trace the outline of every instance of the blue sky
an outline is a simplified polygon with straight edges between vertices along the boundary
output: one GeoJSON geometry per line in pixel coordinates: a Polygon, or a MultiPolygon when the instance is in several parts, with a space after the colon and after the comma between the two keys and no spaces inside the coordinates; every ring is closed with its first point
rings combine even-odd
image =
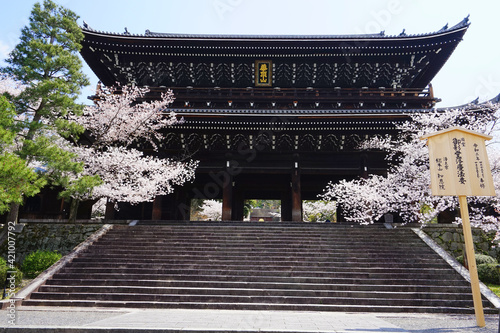
{"type": "MultiPolygon", "coordinates": [[[[451,27],[470,14],[471,25],[463,40],[433,82],[435,96],[443,100],[438,107],[460,105],[479,97],[481,101],[493,98],[500,93],[500,45],[498,41],[500,4],[499,0],[439,0],[341,0],[146,0],[136,1],[116,0],[60,0],[55,1],[80,15],[80,24],[85,20],[92,28],[103,31],[123,32],[126,26],[130,33],[141,34],[147,29],[158,32],[224,34],[350,34],[379,32],[383,30],[389,35],[399,34],[405,28],[407,35],[437,31],[448,23],[451,27]]],[[[3,60],[17,43],[21,28],[27,24],[32,6],[37,1],[19,0],[2,3],[3,14],[0,23],[0,66],[4,65],[3,60]]],[[[85,71],[93,84],[83,92],[82,101],[86,101],[85,96],[91,95],[98,79],[86,66],[85,71]]]]}

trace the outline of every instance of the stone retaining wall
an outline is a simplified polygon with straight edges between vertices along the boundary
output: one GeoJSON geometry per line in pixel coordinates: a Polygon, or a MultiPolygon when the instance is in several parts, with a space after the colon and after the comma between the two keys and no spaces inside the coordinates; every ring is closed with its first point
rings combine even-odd
{"type": "MultiPolygon", "coordinates": [[[[91,224],[87,223],[83,224],[63,224],[41,223],[21,223],[16,226],[15,239],[15,243],[16,263],[20,264],[28,254],[37,250],[43,250],[56,251],[64,256],[69,253],[72,249],[85,240],[91,235],[102,227],[104,224],[91,224]]],[[[0,238],[0,250],[3,256],[8,253],[7,239],[7,235],[3,234],[0,238]]]]}
{"type": "MultiPolygon", "coordinates": [[[[461,225],[437,225],[424,226],[423,231],[427,234],[439,245],[453,256],[457,257],[463,254],[464,244],[464,239],[461,225]]],[[[496,242],[492,242],[495,236],[495,232],[486,233],[480,229],[474,227],[472,231],[475,248],[476,253],[487,254],[500,261],[500,251],[496,242]]]]}

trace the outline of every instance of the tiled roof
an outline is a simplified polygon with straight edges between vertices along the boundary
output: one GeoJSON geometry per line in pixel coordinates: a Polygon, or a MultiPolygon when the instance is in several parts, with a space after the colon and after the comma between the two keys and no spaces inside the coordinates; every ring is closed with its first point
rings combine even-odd
{"type": "Polygon", "coordinates": [[[461,29],[469,26],[469,15],[459,23],[451,27],[447,25],[435,32],[419,34],[413,34],[407,35],[404,30],[400,35],[385,35],[385,31],[375,34],[361,34],[339,35],[252,35],[198,34],[181,34],[171,33],[151,32],[150,30],[146,30],[144,34],[130,34],[127,30],[123,33],[106,32],[93,29],[84,22],[82,29],[86,32],[134,38],[156,38],[189,39],[262,39],[266,40],[275,39],[283,40],[290,39],[300,39],[298,40],[316,39],[394,39],[422,37],[446,33],[461,29]]]}

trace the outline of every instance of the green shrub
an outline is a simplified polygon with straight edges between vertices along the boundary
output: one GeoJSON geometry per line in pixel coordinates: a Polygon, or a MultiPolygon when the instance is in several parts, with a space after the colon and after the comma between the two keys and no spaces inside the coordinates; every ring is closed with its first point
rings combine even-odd
{"type": "MultiPolygon", "coordinates": [[[[12,269],[8,266],[6,261],[2,258],[0,258],[0,288],[4,289],[7,276],[7,272],[11,271],[15,271],[14,277],[15,275],[15,286],[17,286],[21,285],[23,276],[23,273],[17,268],[12,269]]],[[[10,284],[9,282],[8,285],[10,284]]]]}
{"type": "Polygon", "coordinates": [[[480,280],[484,283],[491,283],[498,284],[500,281],[500,276],[496,262],[495,264],[489,263],[484,263],[477,266],[478,274],[480,280]]]}
{"type": "MultiPolygon", "coordinates": [[[[487,255],[481,254],[475,254],[476,261],[476,265],[487,264],[497,264],[497,260],[492,257],[487,255]]],[[[464,260],[463,255],[456,258],[463,266],[464,264],[464,260]]]]}
{"type": "Polygon", "coordinates": [[[34,278],[42,272],[58,261],[62,256],[62,255],[56,252],[46,251],[42,251],[38,250],[30,254],[24,259],[21,269],[25,273],[28,278],[34,278]]]}

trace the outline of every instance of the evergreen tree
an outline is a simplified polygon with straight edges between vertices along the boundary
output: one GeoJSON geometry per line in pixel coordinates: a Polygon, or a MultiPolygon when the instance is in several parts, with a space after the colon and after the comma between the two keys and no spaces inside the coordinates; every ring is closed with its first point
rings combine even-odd
{"type": "Polygon", "coordinates": [[[22,159],[8,150],[12,144],[16,134],[12,127],[14,123],[15,112],[12,106],[8,101],[6,97],[0,95],[0,190],[0,214],[4,213],[9,210],[9,206],[13,203],[20,204],[23,195],[35,195],[45,184],[45,180],[37,177],[35,171],[27,167],[22,159]]]}
{"type": "MultiPolygon", "coordinates": [[[[70,175],[82,171],[82,165],[74,160],[75,155],[60,147],[58,141],[61,137],[69,137],[82,132],[82,127],[68,120],[68,116],[81,113],[83,106],[75,103],[82,87],[88,84],[88,80],[82,72],[82,64],[77,54],[81,47],[80,43],[84,36],[76,21],[78,17],[75,13],[48,0],[44,0],[43,5],[37,2],[33,7],[28,25],[22,29],[20,41],[6,61],[9,65],[1,70],[23,84],[25,88],[13,101],[17,115],[18,128],[15,153],[21,160],[25,167],[41,170],[35,174],[39,179],[44,179],[52,185],[67,186],[70,175]]],[[[23,200],[19,198],[13,201],[8,218],[9,222],[17,219],[19,203],[23,200]]],[[[24,191],[23,195],[31,195],[24,191]]]]}

